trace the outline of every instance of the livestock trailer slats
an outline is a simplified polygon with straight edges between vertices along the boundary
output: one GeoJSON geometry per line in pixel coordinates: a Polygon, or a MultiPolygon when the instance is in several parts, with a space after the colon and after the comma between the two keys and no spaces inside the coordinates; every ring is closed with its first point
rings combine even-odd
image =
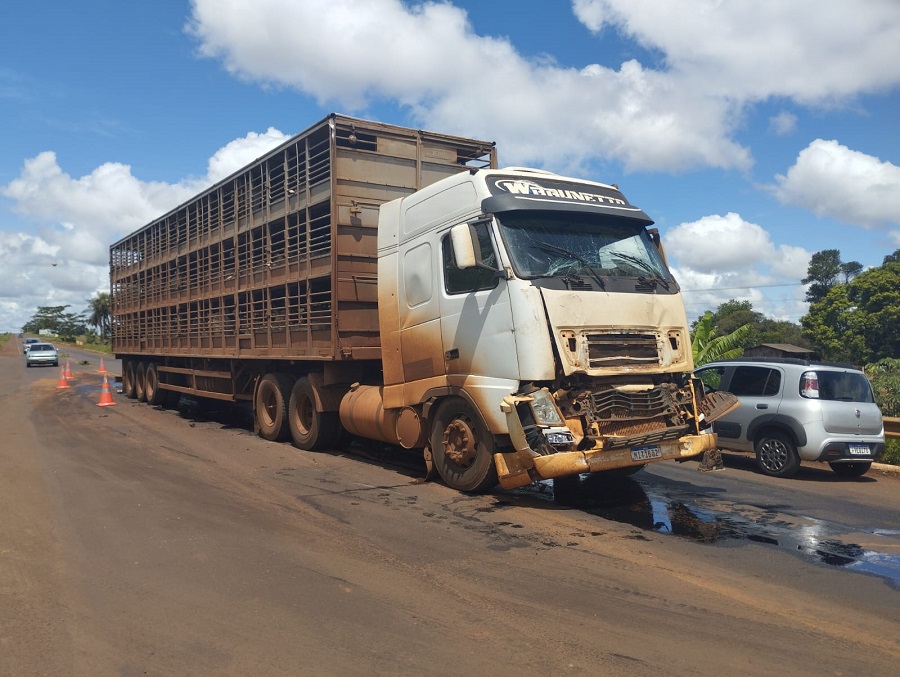
{"type": "Polygon", "coordinates": [[[113,245],[110,250],[113,345],[116,353],[168,356],[207,356],[212,358],[375,359],[380,355],[377,308],[376,241],[379,205],[470,167],[496,167],[496,153],[491,143],[437,134],[331,115],[265,156],[113,245]]]}

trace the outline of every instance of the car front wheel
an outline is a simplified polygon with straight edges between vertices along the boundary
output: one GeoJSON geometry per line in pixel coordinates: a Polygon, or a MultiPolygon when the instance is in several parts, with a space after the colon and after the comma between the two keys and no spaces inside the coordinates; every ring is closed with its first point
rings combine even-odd
{"type": "Polygon", "coordinates": [[[757,440],[755,444],[756,457],[758,466],[762,473],[769,476],[787,478],[796,475],[800,467],[800,459],[794,444],[784,433],[772,431],[774,432],[764,432],[757,440]]]}

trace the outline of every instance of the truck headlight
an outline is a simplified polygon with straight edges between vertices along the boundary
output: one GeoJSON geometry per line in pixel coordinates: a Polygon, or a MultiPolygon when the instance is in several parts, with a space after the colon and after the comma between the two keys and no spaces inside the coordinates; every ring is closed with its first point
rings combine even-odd
{"type": "Polygon", "coordinates": [[[536,424],[544,426],[565,426],[565,422],[551,395],[547,389],[540,389],[527,395],[531,398],[530,407],[536,424]]]}

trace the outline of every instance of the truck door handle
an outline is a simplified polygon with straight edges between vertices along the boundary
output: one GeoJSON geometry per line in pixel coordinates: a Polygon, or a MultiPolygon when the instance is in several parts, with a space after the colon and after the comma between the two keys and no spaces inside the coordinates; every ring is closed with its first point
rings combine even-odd
{"type": "Polygon", "coordinates": [[[457,359],[459,358],[459,348],[452,348],[445,352],[444,356],[446,361],[457,359]]]}
{"type": "Polygon", "coordinates": [[[756,406],[756,408],[761,410],[763,409],[767,409],[768,407],[768,405],[764,403],[758,403],[756,406]]]}

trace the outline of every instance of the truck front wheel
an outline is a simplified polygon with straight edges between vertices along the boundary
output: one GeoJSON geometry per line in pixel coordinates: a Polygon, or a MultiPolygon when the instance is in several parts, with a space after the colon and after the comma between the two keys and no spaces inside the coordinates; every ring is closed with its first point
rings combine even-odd
{"type": "Polygon", "coordinates": [[[311,451],[324,449],[335,442],[341,430],[338,412],[317,412],[314,389],[308,378],[304,377],[297,380],[293,387],[290,398],[288,422],[293,443],[299,449],[311,451]]]}
{"type": "Polygon", "coordinates": [[[494,440],[471,405],[460,397],[451,396],[439,404],[435,413],[431,430],[431,446],[434,464],[444,482],[451,488],[465,492],[485,492],[497,484],[497,475],[493,460],[494,440]]]}
{"type": "Polygon", "coordinates": [[[255,413],[258,430],[258,434],[263,438],[270,441],[279,441],[287,439],[289,433],[287,411],[293,380],[289,375],[283,373],[265,374],[261,379],[257,388],[255,404],[255,413]]]}

